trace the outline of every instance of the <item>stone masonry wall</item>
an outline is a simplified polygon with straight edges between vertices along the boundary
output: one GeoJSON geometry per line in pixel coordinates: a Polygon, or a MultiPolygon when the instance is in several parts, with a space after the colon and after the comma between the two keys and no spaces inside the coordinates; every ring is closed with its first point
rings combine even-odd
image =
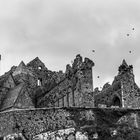
{"type": "Polygon", "coordinates": [[[95,106],[98,107],[102,107],[100,106],[104,107],[108,107],[115,106],[114,99],[117,97],[120,101],[120,107],[122,106],[121,99],[121,87],[119,82],[116,82],[111,85],[106,86],[108,87],[102,87],[104,88],[100,91],[98,91],[97,95],[95,92],[97,91],[93,92],[95,100],[95,106]]]}
{"type": "Polygon", "coordinates": [[[73,110],[61,109],[57,109],[53,108],[51,109],[46,109],[26,110],[19,110],[11,111],[0,113],[0,136],[5,136],[11,134],[17,133],[22,133],[24,137],[30,140],[34,136],[41,133],[51,131],[51,132],[62,129],[77,127],[81,127],[78,125],[85,125],[86,121],[84,123],[83,120],[91,121],[94,122],[89,125],[95,125],[95,117],[93,113],[87,113],[90,111],[86,111],[82,109],[79,109],[79,111],[73,110]]]}
{"type": "Polygon", "coordinates": [[[42,97],[38,100],[37,105],[39,107],[48,107],[57,106],[62,107],[66,106],[93,107],[94,105],[94,99],[92,93],[93,89],[92,78],[92,68],[94,65],[94,64],[91,60],[87,58],[83,61],[81,56],[79,55],[77,55],[72,66],[68,65],[66,67],[65,78],[61,81],[53,88],[48,92],[46,92],[44,97],[42,97]]]}
{"type": "Polygon", "coordinates": [[[133,79],[129,78],[129,79],[123,81],[122,83],[123,87],[122,86],[123,90],[123,93],[124,107],[131,108],[140,108],[140,94],[138,90],[138,88],[135,88],[135,84],[133,79]]]}
{"type": "Polygon", "coordinates": [[[120,79],[121,82],[122,94],[123,107],[128,108],[139,108],[140,106],[140,92],[138,87],[135,82],[133,71],[133,68],[130,64],[129,66],[124,62],[119,68],[119,75],[118,73],[117,79],[120,79]]]}
{"type": "Polygon", "coordinates": [[[95,106],[97,107],[99,105],[103,105],[107,107],[110,107],[116,105],[120,107],[127,108],[140,108],[140,90],[138,86],[136,85],[133,72],[133,68],[132,65],[127,65],[127,64],[124,59],[123,62],[120,66],[118,70],[118,75],[116,76],[115,77],[112,83],[112,85],[110,85],[106,88],[103,87],[102,91],[97,91],[97,90],[93,93],[95,98],[95,106]]]}
{"type": "Polygon", "coordinates": [[[135,124],[133,125],[136,125],[135,117],[139,117],[134,114],[139,114],[139,110],[125,109],[110,109],[90,108],[53,108],[47,109],[43,108],[41,109],[23,110],[19,110],[3,112],[0,113],[0,137],[6,136],[12,134],[21,134],[27,139],[31,140],[34,136],[47,132],[53,132],[59,130],[71,128],[76,128],[74,129],[87,132],[91,132],[90,131],[94,134],[97,130],[96,128],[103,126],[107,128],[115,126],[118,121],[121,117],[122,122],[124,122],[123,116],[126,116],[129,120],[129,114],[131,115],[130,119],[133,120],[130,122],[135,124]]]}

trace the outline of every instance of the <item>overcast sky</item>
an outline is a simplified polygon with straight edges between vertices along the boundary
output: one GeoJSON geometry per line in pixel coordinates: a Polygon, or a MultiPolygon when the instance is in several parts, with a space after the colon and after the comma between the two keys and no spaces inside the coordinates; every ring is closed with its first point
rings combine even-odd
{"type": "Polygon", "coordinates": [[[140,87],[140,15],[140,0],[0,0],[0,54],[2,55],[1,66],[0,70],[2,74],[10,69],[14,65],[18,65],[22,59],[26,63],[38,56],[45,64],[47,68],[55,71],[61,70],[65,71],[65,66],[75,58],[76,54],[80,54],[84,57],[88,57],[95,62],[95,66],[93,69],[94,83],[94,87],[101,86],[106,82],[112,82],[113,78],[117,73],[118,67],[121,63],[123,58],[130,64],[134,65],[134,71],[136,82],[140,87]],[[95,49],[95,53],[91,52],[95,49]],[[99,74],[100,78],[96,78],[99,74]]]}

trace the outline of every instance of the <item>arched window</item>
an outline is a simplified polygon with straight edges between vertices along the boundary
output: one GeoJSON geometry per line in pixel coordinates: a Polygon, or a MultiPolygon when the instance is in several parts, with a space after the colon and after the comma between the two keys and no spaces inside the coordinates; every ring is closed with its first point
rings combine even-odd
{"type": "Polygon", "coordinates": [[[117,106],[121,107],[121,103],[119,97],[115,96],[113,99],[112,104],[113,106],[117,106]]]}
{"type": "Polygon", "coordinates": [[[42,85],[42,79],[39,78],[37,81],[37,85],[40,86],[42,85]]]}

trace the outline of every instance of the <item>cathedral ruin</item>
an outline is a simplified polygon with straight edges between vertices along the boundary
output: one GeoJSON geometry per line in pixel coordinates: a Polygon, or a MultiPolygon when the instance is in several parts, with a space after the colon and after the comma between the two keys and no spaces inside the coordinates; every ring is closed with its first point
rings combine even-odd
{"type": "MultiPolygon", "coordinates": [[[[13,66],[10,70],[0,77],[0,135],[1,137],[5,136],[9,134],[18,133],[22,133],[25,137],[30,139],[34,136],[43,132],[62,127],[58,125],[57,120],[61,120],[64,126],[70,127],[74,124],[71,120],[68,124],[68,120],[66,118],[66,111],[68,115],[71,110],[67,111],[67,109],[83,109],[85,113],[88,109],[94,109],[95,114],[99,115],[98,108],[110,109],[108,108],[133,109],[140,109],[140,90],[136,83],[135,83],[133,71],[133,66],[127,64],[125,60],[121,64],[118,69],[118,75],[114,77],[112,84],[106,83],[101,91],[97,88],[93,89],[92,67],[94,66],[94,62],[88,58],[83,58],[79,55],[77,55],[72,65],[67,64],[66,69],[64,74],[62,71],[57,72],[49,70],[44,64],[38,57],[26,64],[22,61],[18,66],[13,66]],[[54,115],[54,122],[53,119],[47,119],[54,115]],[[61,117],[57,118],[61,113],[61,117]],[[55,112],[54,109],[59,109],[55,112]],[[65,116],[62,120],[62,116],[65,116]],[[52,109],[51,111],[48,109],[52,109]]],[[[115,121],[127,113],[118,114],[114,120],[115,121]]],[[[139,116],[136,112],[133,116],[135,120],[139,116]]],[[[79,110],[80,114],[83,110],[79,110]]]]}

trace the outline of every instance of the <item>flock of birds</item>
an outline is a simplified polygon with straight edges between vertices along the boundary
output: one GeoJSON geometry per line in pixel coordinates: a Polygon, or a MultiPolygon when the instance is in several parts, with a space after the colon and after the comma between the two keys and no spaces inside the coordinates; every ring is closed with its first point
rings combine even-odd
{"type": "MultiPolygon", "coordinates": [[[[132,28],[133,32],[135,29],[136,28],[132,28]]],[[[95,50],[92,50],[93,53],[95,53],[95,50]]],[[[100,77],[101,76],[97,76],[98,80],[100,77]]],[[[128,34],[125,35],[130,36],[129,32],[128,34]]],[[[130,53],[132,53],[131,49],[129,52],[130,53]]],[[[101,86],[100,88],[102,88],[101,86]]]]}
{"type": "MultiPolygon", "coordinates": [[[[130,36],[130,34],[127,34],[127,36],[130,36]]],[[[132,30],[135,30],[133,27],[132,30]]]]}
{"type": "MultiPolygon", "coordinates": [[[[128,33],[125,35],[128,37],[131,35],[128,33]]],[[[91,51],[94,53],[97,51],[93,50],[91,51]]],[[[130,51],[129,49],[129,53],[132,53],[131,49],[130,51]]],[[[100,77],[98,74],[97,78],[99,79],[100,77]]],[[[135,29],[136,28],[132,28],[133,32],[135,29]]],[[[73,63],[73,61],[70,62],[73,63]]],[[[101,86],[100,88],[102,88],[101,86]]]]}

